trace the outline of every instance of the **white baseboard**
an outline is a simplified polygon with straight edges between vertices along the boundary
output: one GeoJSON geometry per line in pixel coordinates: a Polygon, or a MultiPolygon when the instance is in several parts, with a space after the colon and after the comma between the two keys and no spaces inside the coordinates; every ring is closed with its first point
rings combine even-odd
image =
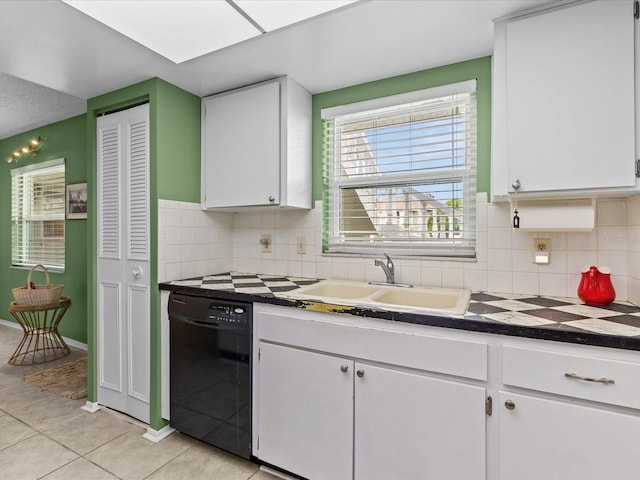
{"type": "Polygon", "coordinates": [[[94,402],[86,401],[84,406],[80,407],[80,408],[90,413],[94,413],[100,410],[101,410],[101,406],[96,402],[94,402]]]}
{"type": "MultiPolygon", "coordinates": [[[[87,351],[87,344],[66,337],[62,337],[66,344],[75,348],[82,350],[87,351]]],[[[18,323],[11,321],[0,319],[0,324],[8,327],[17,329],[22,330],[22,327],[18,323]]]]}
{"type": "Polygon", "coordinates": [[[175,432],[176,430],[169,425],[166,426],[159,430],[154,430],[150,426],[142,437],[152,442],[156,443],[160,441],[175,432]]]}

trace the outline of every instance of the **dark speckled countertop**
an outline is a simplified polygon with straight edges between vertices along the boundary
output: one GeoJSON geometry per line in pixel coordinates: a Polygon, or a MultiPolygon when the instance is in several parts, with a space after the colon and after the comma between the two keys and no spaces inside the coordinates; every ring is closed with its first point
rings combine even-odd
{"type": "Polygon", "coordinates": [[[472,293],[467,314],[463,317],[452,317],[440,315],[412,313],[324,304],[320,302],[295,300],[286,298],[286,292],[317,282],[317,279],[234,272],[228,272],[189,279],[160,283],[160,289],[181,293],[223,299],[267,303],[333,313],[346,314],[440,327],[497,334],[633,350],[640,350],[640,307],[625,302],[615,302],[605,307],[594,307],[585,305],[578,299],[549,297],[515,294],[472,293]]]}

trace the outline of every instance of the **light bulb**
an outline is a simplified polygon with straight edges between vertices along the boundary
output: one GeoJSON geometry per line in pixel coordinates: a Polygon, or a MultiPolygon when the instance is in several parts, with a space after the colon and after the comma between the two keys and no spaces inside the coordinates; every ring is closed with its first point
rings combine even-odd
{"type": "Polygon", "coordinates": [[[13,154],[14,158],[15,156],[16,158],[21,156],[21,152],[20,150],[16,150],[13,154]]]}
{"type": "Polygon", "coordinates": [[[35,137],[31,140],[31,144],[35,146],[38,146],[40,144],[41,140],[42,139],[38,136],[36,137],[35,137]]]}
{"type": "Polygon", "coordinates": [[[12,163],[13,159],[13,158],[14,157],[10,156],[6,158],[7,163],[12,163]]]}
{"type": "Polygon", "coordinates": [[[23,153],[29,153],[30,149],[28,146],[25,146],[21,148],[22,152],[23,153]]]}

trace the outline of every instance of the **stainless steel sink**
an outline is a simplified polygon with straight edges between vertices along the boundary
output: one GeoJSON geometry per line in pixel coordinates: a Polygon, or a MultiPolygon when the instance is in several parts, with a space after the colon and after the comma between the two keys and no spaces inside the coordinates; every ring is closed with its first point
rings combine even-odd
{"type": "Polygon", "coordinates": [[[362,282],[354,282],[338,280],[323,280],[318,283],[280,294],[284,297],[305,300],[314,300],[326,303],[331,303],[369,308],[382,309],[420,313],[440,313],[450,315],[461,316],[465,314],[470,300],[471,291],[464,289],[454,289],[415,287],[410,289],[397,287],[390,285],[374,285],[362,282]]]}

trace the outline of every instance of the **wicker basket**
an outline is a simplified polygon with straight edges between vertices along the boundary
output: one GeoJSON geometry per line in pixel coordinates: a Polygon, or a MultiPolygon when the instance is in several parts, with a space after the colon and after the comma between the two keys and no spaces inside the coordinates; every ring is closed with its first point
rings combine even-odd
{"type": "Polygon", "coordinates": [[[33,266],[28,274],[26,286],[19,287],[12,289],[13,294],[17,305],[43,305],[54,304],[58,302],[61,296],[64,285],[59,284],[55,285],[50,284],[50,278],[48,270],[42,265],[38,264],[33,266]],[[46,278],[46,284],[42,285],[34,285],[31,280],[34,269],[39,268],[44,270],[46,278]]]}

